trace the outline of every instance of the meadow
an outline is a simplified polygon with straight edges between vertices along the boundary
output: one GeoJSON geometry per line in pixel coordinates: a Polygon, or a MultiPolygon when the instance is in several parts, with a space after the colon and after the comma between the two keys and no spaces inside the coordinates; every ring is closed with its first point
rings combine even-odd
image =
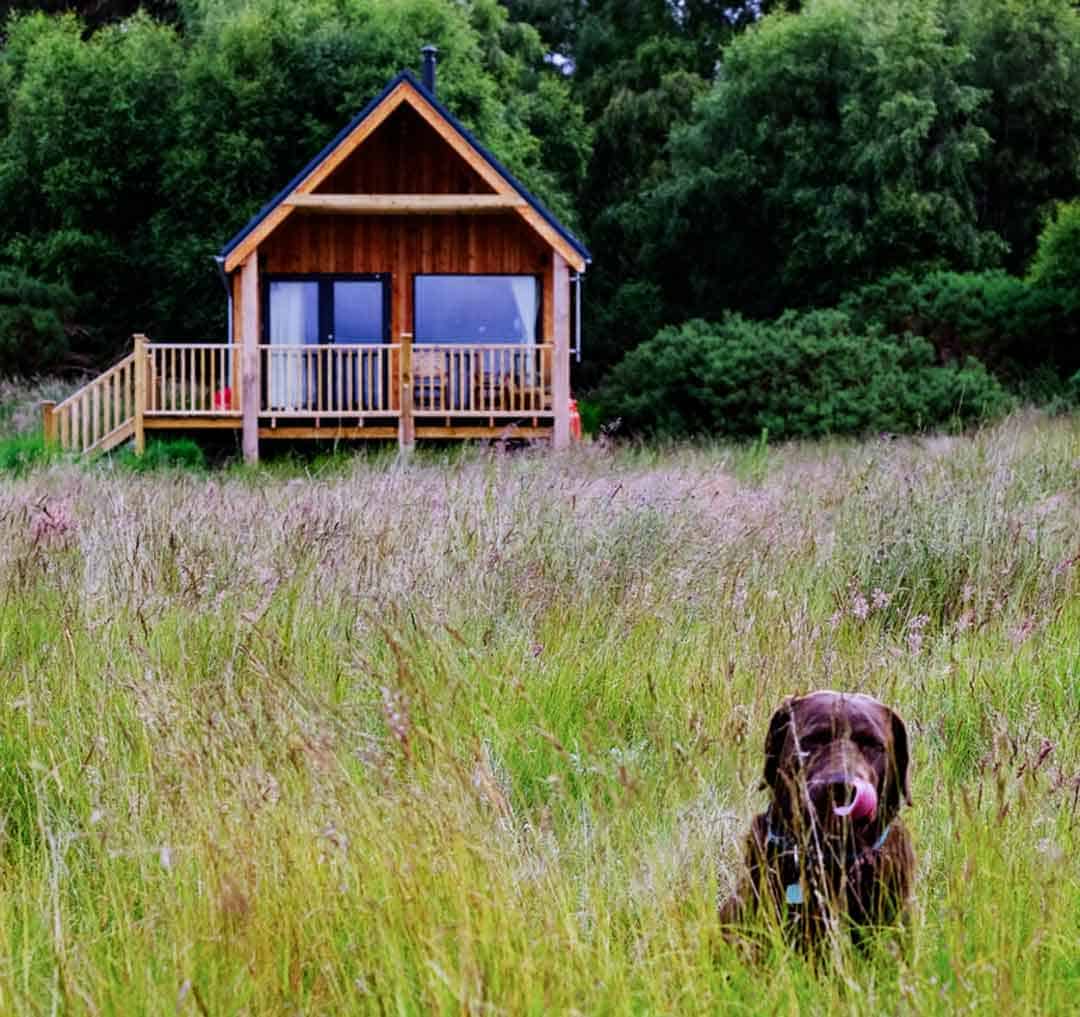
{"type": "Polygon", "coordinates": [[[1080,975],[1080,418],[1021,413],[976,434],[771,446],[619,447],[599,441],[559,454],[491,449],[366,456],[254,469],[130,471],[119,461],[43,463],[0,477],[0,993],[3,1014],[473,1014],[1076,1013],[1080,975]],[[821,973],[777,943],[752,965],[720,937],[715,906],[734,884],[746,822],[765,802],[758,788],[767,720],[784,695],[821,687],[868,691],[900,710],[912,733],[914,806],[905,813],[919,856],[917,898],[908,938],[887,936],[865,953],[841,949],[821,973]]]}

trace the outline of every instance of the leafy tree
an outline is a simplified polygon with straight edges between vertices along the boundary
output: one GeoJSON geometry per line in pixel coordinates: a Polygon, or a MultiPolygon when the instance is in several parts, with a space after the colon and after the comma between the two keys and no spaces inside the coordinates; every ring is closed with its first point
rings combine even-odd
{"type": "Polygon", "coordinates": [[[796,17],[776,15],[734,41],[726,51],[721,78],[698,106],[693,123],[674,136],[672,177],[653,191],[642,246],[669,302],[669,320],[693,314],[717,315],[726,306],[768,316],[785,307],[832,301],[855,281],[877,277],[894,268],[939,262],[966,268],[991,264],[1001,255],[1002,242],[978,224],[973,175],[991,140],[974,119],[984,95],[963,81],[966,53],[946,37],[936,0],[821,0],[796,17]]]}
{"type": "Polygon", "coordinates": [[[995,232],[1009,245],[1004,264],[1012,271],[1021,272],[1032,256],[1043,216],[1055,201],[1073,197],[1080,188],[1080,11],[1072,0],[967,0],[943,6],[949,30],[972,55],[964,75],[968,83],[986,95],[978,110],[976,121],[992,139],[979,168],[977,207],[982,226],[995,232]]]}
{"type": "Polygon", "coordinates": [[[178,0],[1,0],[0,5],[0,23],[7,20],[9,14],[38,12],[50,14],[70,13],[77,15],[88,28],[93,30],[106,24],[120,21],[134,14],[140,9],[160,21],[175,22],[179,17],[178,0]]]}
{"type": "MultiPolygon", "coordinates": [[[[679,70],[663,73],[657,62],[652,80],[644,79],[616,93],[597,122],[592,161],[582,197],[583,214],[588,222],[595,260],[588,279],[588,308],[589,362],[578,377],[587,381],[616,360],[628,347],[653,335],[664,322],[665,295],[660,288],[662,282],[641,270],[641,193],[661,185],[672,172],[666,146],[673,126],[690,119],[695,101],[707,90],[707,83],[691,71],[679,70]]],[[[666,46],[655,40],[641,47],[655,53],[666,46]]],[[[644,70],[650,66],[644,60],[636,66],[644,70]]]]}
{"type": "Polygon", "coordinates": [[[0,257],[43,281],[64,284],[79,296],[92,296],[87,309],[98,329],[127,331],[150,314],[157,286],[169,280],[155,280],[147,274],[145,225],[161,203],[162,163],[175,138],[172,117],[182,55],[175,32],[142,16],[103,29],[84,41],[81,23],[73,17],[49,18],[39,14],[12,22],[0,69],[5,101],[4,132],[0,140],[0,257]]]}
{"type": "MultiPolygon", "coordinates": [[[[958,273],[942,270],[919,275],[899,271],[865,286],[845,297],[840,306],[857,330],[881,328],[890,335],[917,334],[932,342],[940,363],[955,363],[973,355],[1016,390],[1030,391],[1032,378],[1042,369],[1061,380],[1080,367],[1080,322],[1076,289],[1058,285],[1034,285],[1000,270],[978,273],[958,273]]],[[[1052,376],[1042,380],[1053,383],[1052,376]]]]}

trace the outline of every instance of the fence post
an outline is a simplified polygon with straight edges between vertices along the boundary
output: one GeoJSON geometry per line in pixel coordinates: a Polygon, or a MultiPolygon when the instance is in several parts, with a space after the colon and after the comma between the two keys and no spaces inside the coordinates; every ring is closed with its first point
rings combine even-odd
{"type": "Polygon", "coordinates": [[[56,404],[55,401],[44,400],[40,404],[42,415],[43,438],[46,445],[52,445],[56,444],[58,436],[58,420],[54,412],[56,404]]]}
{"type": "Polygon", "coordinates": [[[142,456],[145,450],[145,436],[144,417],[147,405],[147,392],[149,363],[147,353],[147,337],[143,334],[134,334],[134,396],[135,400],[134,415],[134,451],[137,456],[142,456]]]}
{"type": "Polygon", "coordinates": [[[401,387],[400,396],[399,447],[403,450],[411,449],[415,442],[415,428],[413,416],[413,376],[412,357],[413,337],[411,333],[401,333],[400,368],[401,387]]]}

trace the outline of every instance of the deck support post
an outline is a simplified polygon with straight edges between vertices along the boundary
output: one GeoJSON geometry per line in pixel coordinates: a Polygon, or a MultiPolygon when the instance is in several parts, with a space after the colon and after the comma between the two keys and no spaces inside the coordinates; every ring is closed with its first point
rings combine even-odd
{"type": "Polygon", "coordinates": [[[58,421],[54,411],[56,405],[56,401],[41,401],[41,403],[43,438],[46,445],[55,445],[58,437],[58,421]]]}
{"type": "Polygon", "coordinates": [[[413,414],[413,376],[412,357],[413,337],[411,333],[402,333],[400,347],[400,375],[401,381],[400,394],[399,447],[403,452],[412,449],[415,443],[415,424],[413,414]]]}
{"type": "Polygon", "coordinates": [[[259,375],[259,300],[258,255],[256,250],[250,254],[241,266],[241,324],[242,338],[241,371],[242,447],[245,463],[254,464],[259,460],[258,418],[261,390],[259,375]]]}
{"type": "Polygon", "coordinates": [[[569,269],[566,259],[556,250],[553,254],[553,303],[554,343],[552,373],[552,390],[554,421],[553,432],[553,447],[557,450],[568,448],[570,441],[570,290],[569,269]]]}
{"type": "Polygon", "coordinates": [[[147,403],[148,374],[150,366],[147,354],[147,337],[142,333],[134,335],[134,416],[133,423],[134,451],[137,456],[143,456],[145,449],[145,434],[144,419],[147,403]]]}

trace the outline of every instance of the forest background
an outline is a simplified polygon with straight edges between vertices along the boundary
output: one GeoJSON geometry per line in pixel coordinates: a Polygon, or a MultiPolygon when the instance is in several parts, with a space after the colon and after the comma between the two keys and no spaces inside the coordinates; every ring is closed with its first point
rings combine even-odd
{"type": "Polygon", "coordinates": [[[100,369],[127,347],[132,330],[170,339],[223,336],[226,304],[212,256],[397,70],[416,66],[422,44],[440,47],[439,96],[593,251],[584,300],[586,356],[573,382],[599,420],[618,418],[633,432],[790,436],[919,428],[993,417],[1021,401],[1068,409],[1080,399],[1080,10],[1068,0],[491,0],[47,0],[0,5],[0,374],[37,375],[100,369]]]}

